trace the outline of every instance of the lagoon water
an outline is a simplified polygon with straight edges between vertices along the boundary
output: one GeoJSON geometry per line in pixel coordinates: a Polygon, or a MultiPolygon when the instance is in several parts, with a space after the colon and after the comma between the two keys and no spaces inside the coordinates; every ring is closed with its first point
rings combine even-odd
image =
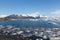
{"type": "Polygon", "coordinates": [[[0,25],[4,25],[5,26],[9,25],[14,26],[40,26],[40,22],[39,21],[35,21],[27,20],[0,20],[0,25]]]}
{"type": "Polygon", "coordinates": [[[37,20],[0,20],[0,25],[6,26],[9,25],[14,26],[18,26],[23,27],[21,26],[26,27],[52,27],[54,25],[49,24],[45,21],[37,20]]]}

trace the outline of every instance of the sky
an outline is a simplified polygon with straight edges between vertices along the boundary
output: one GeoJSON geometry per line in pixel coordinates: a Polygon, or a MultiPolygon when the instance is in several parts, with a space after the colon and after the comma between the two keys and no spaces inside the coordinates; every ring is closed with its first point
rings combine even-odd
{"type": "Polygon", "coordinates": [[[38,13],[45,16],[45,15],[50,17],[51,16],[60,16],[60,0],[0,0],[0,17],[1,15],[5,15],[18,14],[25,14],[38,13]]]}

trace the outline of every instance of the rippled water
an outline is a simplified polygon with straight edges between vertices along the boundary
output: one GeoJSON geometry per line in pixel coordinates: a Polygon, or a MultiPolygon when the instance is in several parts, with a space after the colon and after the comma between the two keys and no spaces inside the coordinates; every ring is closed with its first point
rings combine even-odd
{"type": "Polygon", "coordinates": [[[52,27],[53,25],[47,23],[47,22],[39,20],[0,20],[0,25],[4,25],[5,26],[9,25],[14,26],[19,26],[22,27],[20,26],[27,27],[52,27]]]}

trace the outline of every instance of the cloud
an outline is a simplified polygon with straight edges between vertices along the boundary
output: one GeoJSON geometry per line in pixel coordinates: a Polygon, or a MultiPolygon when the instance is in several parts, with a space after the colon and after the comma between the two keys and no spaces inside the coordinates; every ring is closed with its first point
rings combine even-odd
{"type": "Polygon", "coordinates": [[[50,13],[55,14],[59,15],[60,14],[60,10],[56,10],[50,13]]]}
{"type": "Polygon", "coordinates": [[[43,14],[42,16],[40,12],[33,12],[33,13],[21,14],[24,16],[31,16],[35,17],[38,16],[43,17],[43,14]]]}
{"type": "Polygon", "coordinates": [[[9,15],[7,15],[0,15],[0,17],[5,17],[9,15]]]}
{"type": "Polygon", "coordinates": [[[27,14],[27,15],[35,17],[41,14],[39,12],[35,12],[33,13],[27,14]]]}

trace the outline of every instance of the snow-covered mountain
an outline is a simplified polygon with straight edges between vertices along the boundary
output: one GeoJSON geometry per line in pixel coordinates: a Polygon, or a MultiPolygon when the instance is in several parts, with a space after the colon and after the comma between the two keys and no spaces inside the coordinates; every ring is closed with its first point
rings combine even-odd
{"type": "Polygon", "coordinates": [[[55,18],[57,17],[53,18],[53,17],[42,16],[39,14],[23,14],[17,15],[14,14],[6,16],[6,18],[17,19],[38,19],[46,21],[50,20],[54,21],[58,21],[60,18],[55,18]]]}
{"type": "Polygon", "coordinates": [[[14,14],[6,16],[6,18],[18,19],[40,19],[42,17],[43,18],[47,18],[47,16],[44,16],[38,13],[34,13],[30,14],[22,14],[18,15],[14,14]]]}

